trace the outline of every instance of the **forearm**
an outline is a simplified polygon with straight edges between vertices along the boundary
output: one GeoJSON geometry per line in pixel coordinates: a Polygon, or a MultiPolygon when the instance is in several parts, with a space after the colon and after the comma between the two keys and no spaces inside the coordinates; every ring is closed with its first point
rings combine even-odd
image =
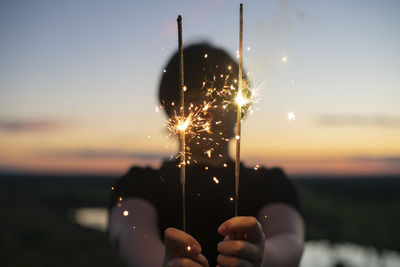
{"type": "Polygon", "coordinates": [[[123,259],[128,266],[135,267],[161,267],[165,252],[164,244],[158,237],[140,229],[131,227],[123,231],[121,234],[119,242],[120,242],[120,254],[123,259]]]}
{"type": "Polygon", "coordinates": [[[110,237],[113,243],[117,245],[120,255],[128,266],[137,267],[161,267],[165,252],[165,248],[158,231],[157,220],[157,215],[153,206],[148,202],[142,199],[128,199],[123,201],[121,207],[114,207],[111,212],[110,217],[110,237]]]}
{"type": "Polygon", "coordinates": [[[299,265],[301,258],[303,247],[303,240],[298,236],[294,234],[287,233],[285,234],[281,234],[270,237],[265,242],[264,256],[263,258],[262,267],[295,267],[299,265]]]}

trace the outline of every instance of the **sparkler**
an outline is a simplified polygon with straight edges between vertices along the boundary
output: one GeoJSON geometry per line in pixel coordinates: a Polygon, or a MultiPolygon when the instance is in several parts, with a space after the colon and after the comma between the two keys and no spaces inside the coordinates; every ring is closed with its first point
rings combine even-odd
{"type": "Polygon", "coordinates": [[[242,94],[243,85],[242,76],[243,47],[243,5],[241,2],[240,7],[239,32],[239,57],[238,88],[238,92],[236,98],[237,113],[236,132],[236,144],[235,167],[235,217],[238,216],[238,207],[239,185],[240,163],[240,152],[241,130],[241,114],[242,112],[241,107],[248,102],[247,101],[242,94]]]}
{"type": "MultiPolygon", "coordinates": [[[[183,231],[186,232],[186,212],[185,197],[186,185],[185,187],[186,155],[185,132],[190,122],[190,115],[183,123],[184,124],[180,124],[178,128],[180,131],[181,156],[180,171],[180,178],[182,189],[182,213],[183,219],[182,223],[183,227],[183,231]]],[[[185,118],[184,93],[185,92],[184,81],[183,47],[182,40],[182,17],[179,15],[177,19],[178,29],[178,36],[179,58],[179,79],[181,92],[180,99],[180,114],[181,118],[185,118]]]]}

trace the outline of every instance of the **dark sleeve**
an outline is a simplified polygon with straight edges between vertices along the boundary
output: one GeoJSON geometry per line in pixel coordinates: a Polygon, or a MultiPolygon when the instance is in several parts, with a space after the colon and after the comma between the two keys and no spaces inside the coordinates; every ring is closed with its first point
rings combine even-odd
{"type": "Polygon", "coordinates": [[[157,201],[157,197],[155,193],[158,189],[157,185],[158,186],[156,178],[156,173],[153,169],[149,168],[145,168],[133,167],[128,173],[117,180],[112,189],[111,194],[110,209],[115,206],[119,202],[130,197],[137,197],[142,198],[150,202],[156,206],[157,201]]]}
{"type": "Polygon", "coordinates": [[[242,191],[243,195],[239,199],[239,206],[242,206],[244,215],[253,216],[257,216],[258,213],[263,206],[274,203],[284,203],[292,207],[302,214],[298,194],[295,186],[292,181],[288,178],[280,168],[267,169],[263,168],[256,171],[252,169],[247,170],[246,180],[242,182],[239,192],[242,191]]]}
{"type": "Polygon", "coordinates": [[[302,214],[300,201],[298,193],[296,188],[294,184],[286,175],[280,168],[273,168],[267,171],[269,174],[262,178],[261,185],[265,189],[265,193],[260,194],[263,201],[263,205],[273,203],[284,203],[291,206],[295,209],[301,214],[302,214]]]}

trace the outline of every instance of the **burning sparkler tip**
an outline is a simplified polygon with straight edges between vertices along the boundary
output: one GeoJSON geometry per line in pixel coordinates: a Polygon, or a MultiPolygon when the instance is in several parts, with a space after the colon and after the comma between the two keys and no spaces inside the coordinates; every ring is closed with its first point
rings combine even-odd
{"type": "Polygon", "coordinates": [[[289,112],[288,115],[288,119],[291,123],[291,121],[295,121],[296,120],[296,116],[294,112],[289,112]]]}

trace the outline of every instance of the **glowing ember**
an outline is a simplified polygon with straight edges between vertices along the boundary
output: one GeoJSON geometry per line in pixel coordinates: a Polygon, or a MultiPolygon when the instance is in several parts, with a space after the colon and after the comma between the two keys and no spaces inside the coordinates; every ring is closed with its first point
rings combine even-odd
{"type": "Polygon", "coordinates": [[[244,97],[242,93],[243,92],[239,92],[236,97],[235,99],[236,103],[240,106],[242,106],[248,103],[250,101],[244,97]]]}
{"type": "Polygon", "coordinates": [[[294,112],[289,112],[288,115],[288,119],[289,121],[293,121],[296,120],[296,114],[295,116],[294,112]]]}
{"type": "Polygon", "coordinates": [[[179,121],[177,127],[177,129],[181,131],[185,131],[190,123],[191,123],[191,113],[186,119],[185,121],[179,121]]]}

